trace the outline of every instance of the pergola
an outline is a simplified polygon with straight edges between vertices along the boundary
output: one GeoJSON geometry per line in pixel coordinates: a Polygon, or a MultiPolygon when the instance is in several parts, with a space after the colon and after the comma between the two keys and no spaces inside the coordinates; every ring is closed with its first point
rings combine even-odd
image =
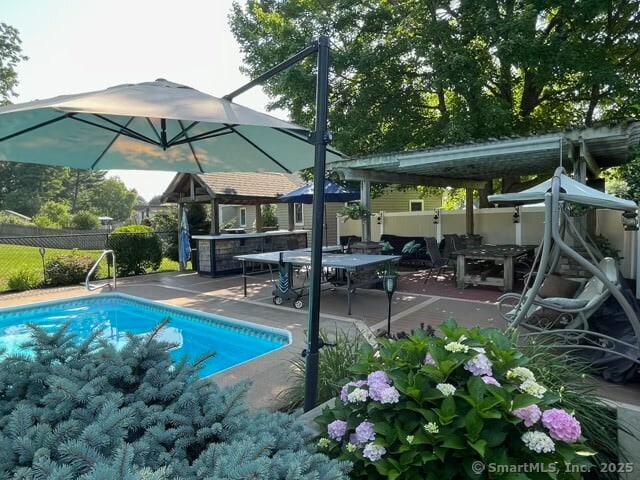
{"type": "MultiPolygon", "coordinates": [[[[372,182],[379,183],[467,188],[467,233],[473,233],[473,215],[472,202],[474,189],[485,189],[486,193],[491,194],[491,180],[503,178],[503,193],[520,190],[531,185],[519,183],[521,176],[552,174],[556,167],[562,166],[573,174],[576,179],[584,183],[589,179],[596,179],[604,169],[625,164],[632,160],[640,148],[640,121],[627,121],[612,125],[585,128],[523,137],[515,137],[412,151],[367,156],[330,163],[330,168],[338,173],[344,180],[361,181],[361,195],[363,206],[369,209],[371,204],[370,187],[372,182]]],[[[370,219],[365,219],[364,237],[368,240],[371,235],[370,219]]]]}

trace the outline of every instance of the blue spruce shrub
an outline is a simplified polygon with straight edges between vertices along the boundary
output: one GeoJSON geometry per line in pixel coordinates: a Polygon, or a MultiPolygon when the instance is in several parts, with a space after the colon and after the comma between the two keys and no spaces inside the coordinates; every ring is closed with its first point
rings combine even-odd
{"type": "Polygon", "coordinates": [[[185,359],[174,363],[168,353],[171,344],[156,341],[154,337],[166,324],[161,324],[147,337],[131,336],[120,350],[98,336],[98,332],[82,343],[76,343],[66,324],[51,334],[31,324],[31,339],[27,346],[33,351],[33,356],[19,355],[5,357],[0,363],[0,456],[0,478],[27,479],[157,479],[222,479],[237,478],[276,479],[346,479],[350,464],[333,460],[317,452],[312,433],[291,415],[261,411],[250,412],[244,402],[247,382],[224,388],[198,377],[199,366],[209,355],[190,363],[185,359]]]}

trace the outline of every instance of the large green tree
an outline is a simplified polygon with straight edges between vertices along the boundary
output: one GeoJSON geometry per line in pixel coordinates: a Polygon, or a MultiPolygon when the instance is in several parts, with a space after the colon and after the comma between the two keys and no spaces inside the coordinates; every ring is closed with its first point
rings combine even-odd
{"type": "Polygon", "coordinates": [[[9,98],[16,95],[14,89],[18,84],[18,77],[15,69],[20,62],[29,59],[22,53],[21,42],[18,30],[4,23],[0,23],[0,105],[5,105],[9,103],[9,98]]]}
{"type": "Polygon", "coordinates": [[[129,190],[119,178],[109,178],[97,184],[92,188],[84,192],[78,203],[81,210],[89,211],[99,216],[107,216],[111,217],[116,221],[123,221],[128,219],[131,215],[132,209],[138,198],[137,190],[133,189],[129,190]]]}
{"type": "MultiPolygon", "coordinates": [[[[447,143],[533,132],[572,125],[590,125],[599,120],[615,120],[637,114],[640,105],[639,0],[463,0],[458,2],[426,0],[250,0],[243,5],[235,4],[230,17],[231,28],[243,51],[246,72],[253,77],[300,50],[321,33],[332,40],[330,119],[336,147],[352,155],[428,147],[447,143]]],[[[311,128],[314,114],[314,59],[309,59],[271,80],[266,88],[274,100],[271,106],[288,109],[295,121],[311,128]]]]}

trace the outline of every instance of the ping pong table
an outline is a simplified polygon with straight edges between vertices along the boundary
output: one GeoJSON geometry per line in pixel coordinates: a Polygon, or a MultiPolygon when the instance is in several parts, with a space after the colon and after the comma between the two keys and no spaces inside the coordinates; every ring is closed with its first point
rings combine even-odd
{"type": "MultiPolygon", "coordinates": [[[[341,277],[345,280],[338,285],[331,280],[327,280],[335,286],[346,286],[347,294],[348,315],[351,315],[351,296],[357,288],[371,285],[376,282],[378,278],[357,278],[358,273],[374,269],[379,266],[391,263],[397,264],[402,256],[394,255],[343,254],[323,253],[322,260],[322,268],[335,270],[336,274],[342,273],[341,277]]],[[[242,269],[244,296],[247,297],[247,279],[249,275],[246,269],[247,263],[252,263],[272,265],[278,265],[282,262],[298,267],[309,267],[311,263],[311,252],[306,249],[277,252],[271,252],[240,255],[233,257],[242,263],[242,269]]]]}

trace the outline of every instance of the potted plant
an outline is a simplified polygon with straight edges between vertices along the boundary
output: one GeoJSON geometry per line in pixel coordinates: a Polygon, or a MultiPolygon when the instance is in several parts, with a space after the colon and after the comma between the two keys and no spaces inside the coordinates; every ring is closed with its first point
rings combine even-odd
{"type": "Polygon", "coordinates": [[[345,217],[343,221],[346,222],[347,219],[358,220],[363,220],[371,215],[371,212],[367,209],[363,207],[360,203],[355,203],[344,206],[338,210],[338,215],[345,217]]]}
{"type": "Polygon", "coordinates": [[[364,234],[365,228],[364,221],[371,216],[371,212],[367,209],[363,207],[360,203],[353,203],[342,207],[338,210],[337,214],[343,217],[343,223],[350,219],[353,220],[362,220],[362,238],[366,237],[364,234]]]}

